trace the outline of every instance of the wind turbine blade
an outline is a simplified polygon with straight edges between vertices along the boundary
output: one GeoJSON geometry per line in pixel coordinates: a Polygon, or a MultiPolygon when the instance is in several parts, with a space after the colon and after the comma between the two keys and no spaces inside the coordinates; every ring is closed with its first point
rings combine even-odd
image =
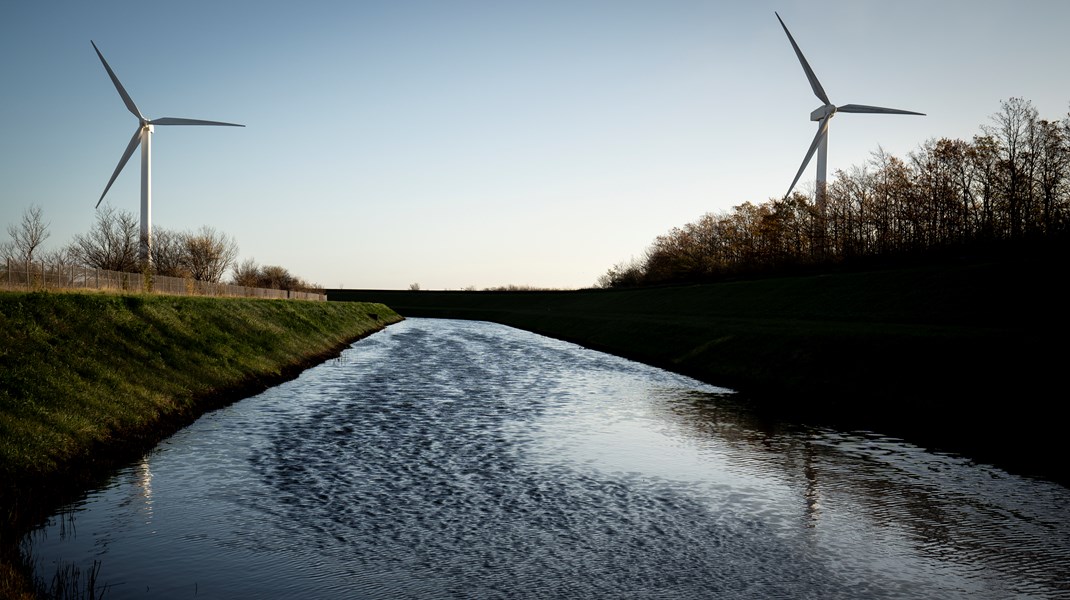
{"type": "Polygon", "coordinates": [[[245,127],[245,125],[223,122],[178,118],[165,117],[148,121],[150,125],[196,125],[219,126],[226,126],[245,127]]]}
{"type": "Polygon", "coordinates": [[[130,97],[109,65],[93,41],[91,40],[93,47],[104,66],[113,83],[129,111],[135,115],[139,120],[144,121],[144,118],[130,97]]]}
{"type": "Polygon", "coordinates": [[[791,44],[804,70],[816,96],[827,105],[831,104],[826,94],[813,71],[803,55],[799,47],[781,18],[778,13],[774,12],[788,37],[791,44]]]}
{"type": "Polygon", "coordinates": [[[128,161],[141,141],[142,125],[137,128],[117,166],[107,184],[95,208],[98,207],[109,190],[113,183],[128,161]]]}
{"type": "Polygon", "coordinates": [[[809,162],[813,156],[822,140],[827,133],[830,116],[827,116],[819,123],[818,130],[800,167],[785,196],[786,199],[790,195],[796,184],[807,167],[809,162]]]}
{"type": "Polygon", "coordinates": [[[900,114],[924,116],[924,113],[903,110],[863,105],[848,104],[837,108],[837,112],[856,113],[887,114],[900,114]]]}

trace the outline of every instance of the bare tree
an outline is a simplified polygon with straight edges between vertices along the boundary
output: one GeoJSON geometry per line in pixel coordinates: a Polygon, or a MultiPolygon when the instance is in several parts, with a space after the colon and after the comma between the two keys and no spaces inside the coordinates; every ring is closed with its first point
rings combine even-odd
{"type": "Polygon", "coordinates": [[[265,265],[259,269],[258,283],[258,287],[287,290],[294,289],[298,280],[284,267],[272,265],[265,265]]]}
{"type": "Polygon", "coordinates": [[[1070,141],[1066,136],[1066,132],[1060,123],[1040,120],[1037,125],[1033,151],[1037,157],[1036,182],[1041,201],[1040,228],[1046,233],[1054,232],[1065,221],[1067,209],[1066,181],[1070,170],[1070,141]]]}
{"type": "Polygon", "coordinates": [[[233,273],[232,283],[236,285],[273,289],[319,293],[323,293],[323,288],[317,284],[307,282],[301,278],[296,276],[284,267],[273,265],[258,266],[254,260],[250,258],[243,261],[234,268],[233,273]]]}
{"type": "Polygon", "coordinates": [[[999,147],[995,138],[988,135],[975,135],[967,151],[967,164],[972,176],[972,183],[970,197],[975,202],[980,201],[980,215],[974,217],[974,227],[983,239],[991,239],[996,237],[996,211],[995,202],[1001,175],[999,168],[999,147]]]}
{"type": "Polygon", "coordinates": [[[96,222],[88,233],[75,236],[73,245],[80,261],[87,266],[107,270],[126,272],[138,271],[139,233],[140,226],[138,218],[128,211],[117,211],[110,205],[106,205],[97,212],[96,222]]]}
{"type": "Polygon", "coordinates": [[[54,269],[66,266],[75,265],[79,263],[77,250],[71,243],[58,249],[47,251],[42,253],[39,260],[47,266],[54,269]]]}
{"type": "Polygon", "coordinates": [[[151,263],[157,275],[172,277],[191,277],[190,272],[186,264],[186,247],[185,242],[187,234],[163,228],[156,227],[152,233],[151,258],[151,263]]]}
{"type": "Polygon", "coordinates": [[[11,238],[10,242],[0,249],[7,259],[30,265],[38,255],[42,244],[50,235],[48,230],[49,224],[44,221],[42,208],[34,204],[24,211],[21,220],[18,224],[8,224],[7,231],[11,238]]]}
{"type": "Polygon", "coordinates": [[[249,287],[259,287],[260,269],[253,258],[248,258],[235,267],[234,266],[232,284],[249,287]]]}
{"type": "Polygon", "coordinates": [[[1012,239],[1017,239],[1023,232],[1023,221],[1028,215],[1024,214],[1028,210],[1032,188],[1030,178],[1033,162],[1028,146],[1039,114],[1030,101],[1013,97],[1001,103],[1001,111],[992,116],[993,125],[983,128],[985,133],[996,139],[999,143],[1001,166],[1005,173],[1005,182],[1003,200],[1006,205],[1006,213],[1009,220],[1009,234],[1012,239]]]}
{"type": "Polygon", "coordinates": [[[193,278],[200,281],[219,282],[234,263],[238,252],[237,244],[231,237],[208,226],[202,226],[197,233],[184,236],[184,255],[185,267],[193,278]]]}

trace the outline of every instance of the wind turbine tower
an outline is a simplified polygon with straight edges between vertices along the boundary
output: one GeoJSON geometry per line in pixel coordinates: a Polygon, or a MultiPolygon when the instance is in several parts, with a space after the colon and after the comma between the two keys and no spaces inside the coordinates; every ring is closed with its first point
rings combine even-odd
{"type": "Polygon", "coordinates": [[[151,263],[151,142],[154,126],[183,125],[223,126],[244,127],[244,125],[222,122],[169,117],[149,119],[142,114],[124,88],[96,45],[91,41],[93,47],[128,110],[138,119],[139,123],[127,147],[96,205],[98,207],[139,144],[141,148],[141,195],[139,259],[143,267],[149,267],[151,263]]]}
{"type": "Polygon", "coordinates": [[[785,196],[789,197],[816,150],[818,154],[815,199],[820,219],[819,230],[821,237],[819,242],[820,250],[824,252],[824,233],[826,216],[827,154],[829,121],[837,113],[903,114],[924,116],[923,113],[867,105],[847,104],[838,107],[831,103],[823,88],[779,14],[775,13],[795,52],[808,79],[814,93],[823,104],[811,113],[810,120],[818,122],[817,132],[794,179],[785,196]]]}

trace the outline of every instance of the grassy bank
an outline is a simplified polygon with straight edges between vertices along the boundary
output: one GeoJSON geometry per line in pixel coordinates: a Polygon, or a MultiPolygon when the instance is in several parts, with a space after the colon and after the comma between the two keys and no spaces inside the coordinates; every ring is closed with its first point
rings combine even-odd
{"type": "Polygon", "coordinates": [[[1063,425],[1055,416],[1068,322],[1062,295],[1058,291],[1060,266],[1054,263],[1017,261],[944,264],[902,269],[645,289],[538,292],[328,291],[328,299],[384,302],[404,315],[488,320],[522,328],[646,362],[742,391],[756,407],[792,419],[870,429],[902,436],[931,447],[955,450],[1022,472],[1070,481],[1064,460],[1063,425]]]}
{"type": "Polygon", "coordinates": [[[0,506],[4,522],[1,534],[0,580],[13,573],[12,540],[19,526],[38,517],[32,512],[79,488],[115,465],[148,448],[203,413],[297,375],[303,369],[338,352],[350,342],[402,318],[383,305],[102,294],[0,293],[0,506]]]}

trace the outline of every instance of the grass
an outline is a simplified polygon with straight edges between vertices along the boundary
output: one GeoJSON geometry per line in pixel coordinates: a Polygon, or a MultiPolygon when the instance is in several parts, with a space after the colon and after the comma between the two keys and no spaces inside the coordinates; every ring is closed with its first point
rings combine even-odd
{"type": "Polygon", "coordinates": [[[328,299],[384,302],[403,315],[487,320],[514,326],[649,363],[741,391],[753,407],[786,418],[898,435],[932,448],[953,450],[1024,473],[1070,482],[1056,395],[1066,353],[1060,350],[1070,328],[1060,287],[1061,263],[1055,259],[1026,261],[963,261],[898,269],[629,290],[584,290],[568,292],[468,292],[328,290],[328,299]]]}
{"type": "Polygon", "coordinates": [[[98,587],[101,562],[95,559],[92,565],[84,574],[80,568],[72,564],[66,564],[58,566],[50,584],[46,586],[44,581],[39,578],[36,582],[37,596],[49,599],[62,600],[84,599],[89,600],[100,600],[104,598],[109,588],[107,584],[98,587]]]}
{"type": "Polygon", "coordinates": [[[353,340],[402,319],[397,313],[382,305],[87,293],[30,293],[0,292],[0,517],[0,595],[17,596],[19,581],[25,582],[14,562],[19,529],[100,474],[151,446],[201,414],[292,377],[310,365],[332,356],[353,340]]]}
{"type": "Polygon", "coordinates": [[[44,476],[86,456],[86,450],[151,430],[162,420],[199,415],[205,402],[234,397],[230,392],[273,381],[360,336],[379,329],[397,314],[382,306],[185,297],[93,294],[0,293],[0,478],[44,476]]]}

